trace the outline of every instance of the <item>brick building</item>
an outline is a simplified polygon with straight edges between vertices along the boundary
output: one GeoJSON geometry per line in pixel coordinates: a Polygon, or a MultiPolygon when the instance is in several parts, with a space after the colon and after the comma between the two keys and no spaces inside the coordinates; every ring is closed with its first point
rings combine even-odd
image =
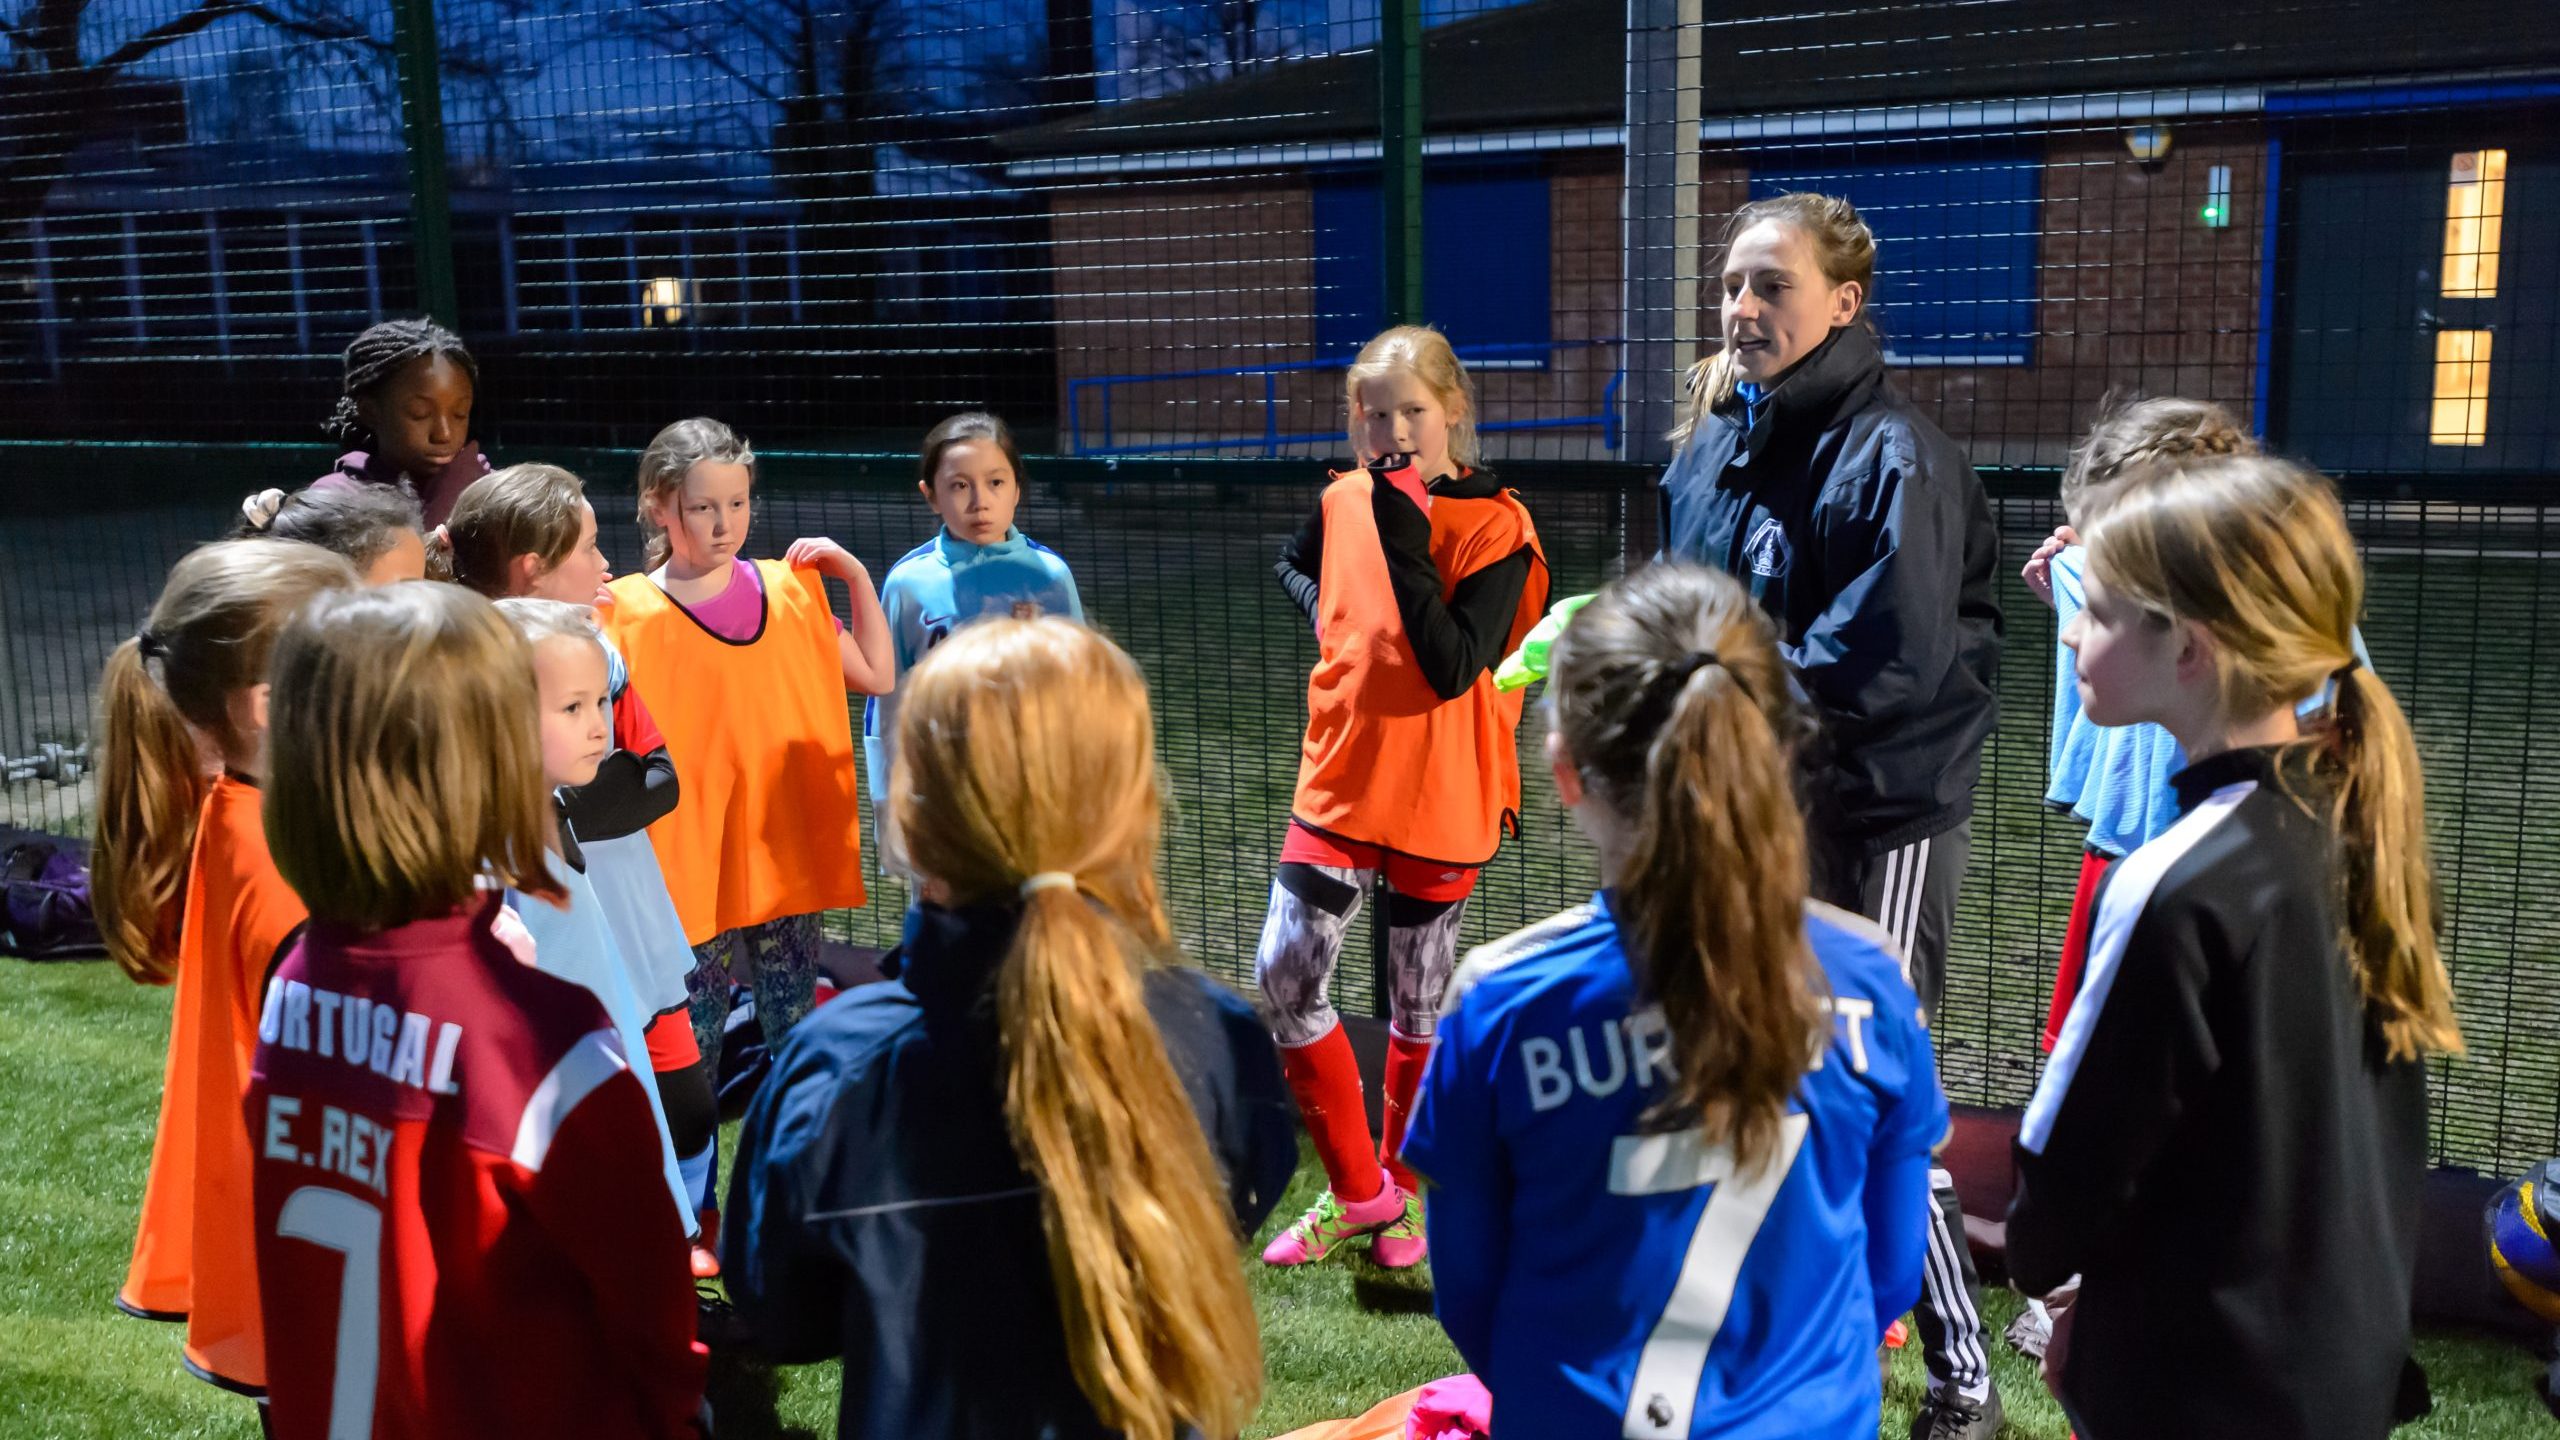
{"type": "MultiPolygon", "coordinates": [[[[1717,9],[1699,31],[1695,324],[1687,343],[1713,348],[1716,241],[1724,217],[1747,197],[1794,188],[1848,193],[1881,237],[1874,313],[1902,386],[1987,467],[2053,466],[2111,388],[2215,398],[2332,469],[2409,471],[2560,469],[2550,413],[2560,408],[2560,316],[2548,277],[2560,257],[2559,36],[2503,34],[2492,6],[2461,0],[2425,15],[2381,5],[2179,7],[2028,0],[1963,35],[1932,34],[1927,10],[1787,13],[1764,1],[1717,9]],[[2483,361],[2447,335],[2493,335],[2501,363],[2483,361]],[[2461,280],[2504,254],[2505,291],[2461,280]]],[[[1270,65],[1238,79],[999,136],[1011,177],[1046,194],[1053,246],[1061,450],[1339,455],[1339,363],[1378,322],[1375,58],[1359,52],[1270,65]]],[[[1652,234],[1624,218],[1675,200],[1628,187],[1630,10],[1610,0],[1538,0],[1435,28],[1424,42],[1426,311],[1471,357],[1495,458],[1658,458],[1658,438],[1625,433],[1629,272],[1652,234]]]]}

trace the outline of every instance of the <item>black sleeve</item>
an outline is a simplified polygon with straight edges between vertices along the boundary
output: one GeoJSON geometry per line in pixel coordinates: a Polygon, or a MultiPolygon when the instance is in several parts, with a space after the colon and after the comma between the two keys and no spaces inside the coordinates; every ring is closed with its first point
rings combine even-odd
{"type": "Polygon", "coordinates": [[[667,750],[662,746],[642,756],[620,748],[608,753],[590,784],[561,792],[564,808],[577,834],[590,841],[616,838],[638,832],[673,811],[678,802],[679,790],[675,769],[667,750]]]}
{"type": "Polygon", "coordinates": [[[1372,487],[1373,510],[1400,619],[1427,682],[1444,701],[1457,698],[1502,660],[1536,556],[1528,546],[1461,579],[1445,602],[1441,594],[1441,577],[1431,556],[1429,523],[1420,506],[1394,485],[1382,481],[1372,487]]]}
{"type": "Polygon", "coordinates": [[[1296,1105],[1286,1085],[1278,1050],[1265,1027],[1247,1006],[1230,1007],[1222,1017],[1234,1058],[1232,1102],[1237,1120],[1225,1142],[1231,1151],[1223,1157],[1229,1176],[1231,1205],[1242,1232],[1251,1237],[1278,1206],[1296,1172],[1299,1156],[1296,1105]]]}
{"type": "Polygon", "coordinates": [[[1323,539],[1323,512],[1320,504],[1282,545],[1274,570],[1285,592],[1304,614],[1311,625],[1316,624],[1323,539]]]}
{"type": "Polygon", "coordinates": [[[1823,572],[1837,579],[1837,587],[1796,644],[1780,646],[1830,723],[1861,734],[1899,725],[1937,696],[1966,638],[1958,620],[1971,530],[1990,525],[1978,477],[1952,447],[1928,447],[1906,427],[1889,426],[1876,433],[1863,476],[1834,486],[1817,506],[1817,537],[1823,572]]]}
{"type": "Polygon", "coordinates": [[[2016,1147],[2018,1186],[2007,1216],[2007,1265],[2013,1281],[2027,1295],[2042,1295],[2082,1272],[2135,1205],[2154,1159],[2194,1108],[2222,1061],[2209,1006],[2216,955],[2224,952],[2224,926],[2195,906],[2179,905],[2140,914],[2117,951],[2109,974],[2085,978],[2080,1004],[2098,1006],[2085,1020],[2075,1009],[2023,1120],[2016,1147]]]}

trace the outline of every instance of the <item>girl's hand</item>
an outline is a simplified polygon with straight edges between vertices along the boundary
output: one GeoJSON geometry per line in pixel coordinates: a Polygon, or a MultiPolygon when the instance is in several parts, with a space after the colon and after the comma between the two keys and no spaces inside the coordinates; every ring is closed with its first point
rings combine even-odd
{"type": "Polygon", "coordinates": [[[2051,561],[2065,549],[2080,543],[2075,530],[2067,524],[2057,528],[2032,554],[2021,571],[2021,579],[2035,595],[2049,607],[2054,606],[2051,572],[2051,561]]]}
{"type": "Polygon", "coordinates": [[[808,568],[849,583],[865,572],[853,555],[831,539],[823,537],[803,537],[792,542],[785,554],[785,562],[795,568],[808,568]]]}

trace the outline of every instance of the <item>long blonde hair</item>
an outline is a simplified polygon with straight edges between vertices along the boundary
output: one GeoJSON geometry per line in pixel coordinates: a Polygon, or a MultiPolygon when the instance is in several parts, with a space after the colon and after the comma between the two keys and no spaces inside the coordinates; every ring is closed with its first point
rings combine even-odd
{"type": "MultiPolygon", "coordinates": [[[[1794,228],[1809,240],[1824,278],[1834,286],[1855,282],[1861,287],[1859,315],[1850,323],[1871,325],[1876,238],[1853,204],[1845,198],[1806,192],[1790,192],[1745,203],[1730,216],[1719,237],[1719,256],[1726,257],[1742,233],[1763,221],[1774,221],[1794,228]]],[[[1675,446],[1684,446],[1708,413],[1734,398],[1738,377],[1735,359],[1728,347],[1695,363],[1685,378],[1690,407],[1669,437],[1675,446]]]]}
{"type": "Polygon", "coordinates": [[[1411,373],[1429,389],[1450,416],[1449,458],[1460,467],[1474,468],[1480,461],[1477,400],[1472,381],[1444,334],[1428,326],[1410,325],[1389,328],[1365,344],[1346,371],[1345,394],[1349,437],[1357,458],[1358,387],[1365,381],[1403,372],[1411,373]]]}
{"type": "Polygon", "coordinates": [[[955,904],[1013,900],[1029,876],[1065,873],[1075,884],[1033,890],[995,985],[1010,1132],[1023,1165],[1041,1187],[1049,1258],[1074,1375],[1105,1425],[1138,1440],[1170,1440],[1186,1423],[1212,1437],[1235,1436],[1260,1398],[1261,1358],[1255,1315],[1236,1256],[1239,1239],[1207,1141],[1143,999],[1144,975],[1179,961],[1155,875],[1162,812],[1146,688],[1134,661],[1099,634],[1062,619],[984,621],[955,633],[905,681],[891,785],[893,815],[915,870],[948,886],[955,904]]]}
{"type": "Polygon", "coordinates": [[[2163,623],[2192,620],[2213,636],[2219,697],[2225,714],[2246,718],[2292,706],[2335,679],[2335,700],[2300,742],[2329,791],[2329,817],[2338,839],[2344,937],[2368,1009],[2394,1060],[2461,1051],[2462,1043],[2438,943],[2437,893],[2428,851],[2421,764],[2409,723],[2387,684],[2356,660],[2350,637],[2363,601],[2363,571],[2336,494],[2324,477],[2273,457],[2243,454],[2169,464],[2127,477],[2086,536],[2093,573],[2163,623]]]}
{"type": "Polygon", "coordinates": [[[1588,789],[1629,829],[1635,844],[1615,881],[1642,992],[1661,1004],[1671,1039],[1675,1079],[1655,1119],[1703,1128],[1710,1143],[1727,1144],[1747,1172],[1771,1154],[1787,1104],[1827,1034],[1819,997],[1825,985],[1806,940],[1807,854],[1803,820],[1790,779],[1793,742],[1802,729],[1768,619],[1736,581],[1718,570],[1658,562],[1611,584],[1576,614],[1554,647],[1550,687],[1553,720],[1588,789]]]}
{"type": "Polygon", "coordinates": [[[524,894],[557,900],[566,894],[545,863],[552,822],[538,735],[538,703],[529,647],[489,601],[461,586],[421,581],[325,597],[297,615],[278,642],[274,663],[265,825],[276,866],[315,918],[370,933],[455,911],[471,900],[483,877],[524,894]]]}
{"type": "Polygon", "coordinates": [[[92,901],[103,940],[120,966],[137,982],[165,983],[174,977],[178,925],[198,815],[210,782],[197,736],[230,746],[249,738],[231,733],[230,698],[264,680],[275,641],[291,615],[318,594],[359,584],[355,568],[340,556],[296,540],[238,540],[207,545],[179,560],[139,634],[118,644],[104,667],[98,696],[100,746],[96,832],[91,862],[92,901]]]}

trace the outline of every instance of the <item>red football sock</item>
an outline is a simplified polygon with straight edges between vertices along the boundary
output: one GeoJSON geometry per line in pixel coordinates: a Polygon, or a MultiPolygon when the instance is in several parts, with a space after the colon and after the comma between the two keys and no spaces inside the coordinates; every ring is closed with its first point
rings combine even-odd
{"type": "Polygon", "coordinates": [[[1358,1066],[1345,1031],[1339,1023],[1313,1043],[1281,1049],[1285,1078],[1298,1104],[1336,1199],[1349,1206],[1378,1197],[1384,1182],[1371,1145],[1358,1066]]]}
{"type": "Polygon", "coordinates": [[[1433,1051],[1434,1040],[1412,1038],[1390,1028],[1389,1047],[1383,1074],[1384,1111],[1378,1156],[1397,1185],[1410,1192],[1418,1187],[1414,1173],[1403,1165],[1398,1155],[1417,1093],[1433,1051]]]}

